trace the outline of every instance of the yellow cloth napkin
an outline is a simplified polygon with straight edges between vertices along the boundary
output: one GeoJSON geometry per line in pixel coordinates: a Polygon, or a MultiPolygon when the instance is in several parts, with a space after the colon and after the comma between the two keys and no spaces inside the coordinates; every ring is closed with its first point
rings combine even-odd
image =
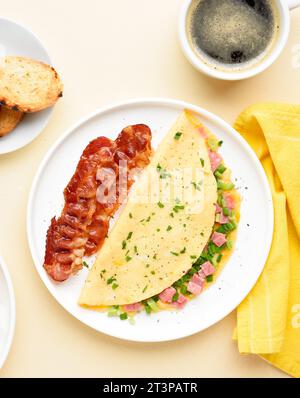
{"type": "Polygon", "coordinates": [[[275,226],[272,247],[264,270],[255,287],[237,310],[237,324],[236,335],[239,351],[243,353],[254,353],[260,355],[284,371],[296,377],[300,377],[300,106],[283,104],[264,103],[251,106],[238,117],[234,127],[247,140],[258,156],[266,172],[272,192],[275,212],[275,226]]]}

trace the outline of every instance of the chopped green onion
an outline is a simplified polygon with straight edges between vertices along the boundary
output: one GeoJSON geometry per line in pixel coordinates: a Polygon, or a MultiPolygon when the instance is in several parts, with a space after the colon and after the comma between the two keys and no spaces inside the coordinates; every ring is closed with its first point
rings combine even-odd
{"type": "Polygon", "coordinates": [[[176,302],[178,300],[179,296],[179,294],[177,290],[176,292],[172,298],[172,302],[176,302]]]}
{"type": "Polygon", "coordinates": [[[221,179],[223,175],[221,174],[223,173],[221,173],[216,170],[214,173],[214,174],[217,179],[221,179]]]}
{"type": "Polygon", "coordinates": [[[218,142],[217,140],[213,138],[209,138],[207,142],[208,145],[211,150],[215,152],[216,150],[217,152],[218,146],[219,148],[218,142]]]}
{"type": "Polygon", "coordinates": [[[160,208],[164,208],[164,204],[160,202],[158,202],[159,209],[160,208]]]}
{"type": "Polygon", "coordinates": [[[198,182],[200,183],[192,182],[191,183],[196,190],[201,191],[201,189],[202,181],[198,182]]]}
{"type": "Polygon", "coordinates": [[[112,289],[115,290],[117,289],[119,285],[115,283],[112,285],[112,289]]]}
{"type": "Polygon", "coordinates": [[[121,314],[120,315],[120,320],[127,320],[128,318],[128,314],[127,313],[123,313],[121,314]]]}
{"type": "Polygon", "coordinates": [[[147,301],[147,305],[150,307],[153,312],[158,312],[159,310],[159,309],[156,303],[153,299],[148,299],[147,301]]]}
{"type": "Polygon", "coordinates": [[[226,167],[222,164],[221,165],[220,164],[216,170],[217,171],[222,174],[226,171],[226,167]]]}
{"type": "Polygon", "coordinates": [[[108,312],[108,314],[107,312],[108,317],[113,317],[118,316],[119,312],[119,310],[115,308],[111,308],[108,312]]]}
{"type": "Polygon", "coordinates": [[[170,252],[171,254],[175,256],[179,256],[179,253],[174,252],[170,252]]]}
{"type": "Polygon", "coordinates": [[[210,275],[206,277],[206,281],[209,283],[213,282],[213,275],[210,275]]]}
{"type": "Polygon", "coordinates": [[[219,254],[217,258],[217,263],[220,263],[222,259],[223,255],[221,254],[219,254]]]}
{"type": "Polygon", "coordinates": [[[128,256],[127,255],[125,259],[127,263],[128,262],[132,260],[132,257],[128,256]]]}
{"type": "Polygon", "coordinates": [[[226,183],[222,181],[218,181],[217,188],[225,191],[229,191],[233,189],[235,188],[233,187],[235,187],[233,183],[229,182],[230,183],[226,183]]]}
{"type": "Polygon", "coordinates": [[[231,214],[230,210],[226,207],[224,208],[223,209],[223,213],[225,216],[229,216],[231,214]]]}
{"type": "Polygon", "coordinates": [[[233,241],[232,240],[228,240],[226,243],[226,247],[229,249],[232,249],[233,247],[233,241]]]}
{"type": "Polygon", "coordinates": [[[89,268],[89,266],[84,260],[83,263],[82,263],[84,267],[89,268]]]}
{"type": "Polygon", "coordinates": [[[217,257],[216,256],[218,255],[216,255],[212,258],[212,262],[211,260],[213,266],[216,267],[217,267],[217,257]]]}

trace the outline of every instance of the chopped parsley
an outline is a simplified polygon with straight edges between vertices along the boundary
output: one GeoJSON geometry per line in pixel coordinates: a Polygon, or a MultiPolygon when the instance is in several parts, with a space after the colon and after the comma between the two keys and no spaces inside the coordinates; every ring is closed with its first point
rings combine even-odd
{"type": "Polygon", "coordinates": [[[107,285],[109,285],[116,281],[116,278],[114,277],[110,277],[107,281],[107,285]]]}
{"type": "Polygon", "coordinates": [[[195,182],[191,182],[191,183],[196,190],[201,191],[201,189],[202,181],[201,181],[197,183],[195,182]]]}
{"type": "Polygon", "coordinates": [[[142,292],[145,293],[148,287],[148,285],[146,285],[143,290],[142,292]]]}
{"type": "Polygon", "coordinates": [[[83,263],[82,263],[84,267],[89,268],[89,266],[84,260],[83,263]]]}
{"type": "Polygon", "coordinates": [[[172,226],[169,225],[167,228],[167,230],[168,232],[172,230],[172,226]]]}
{"type": "Polygon", "coordinates": [[[203,168],[205,164],[205,162],[203,158],[202,158],[200,158],[200,161],[203,168]]]}
{"type": "Polygon", "coordinates": [[[183,205],[177,205],[175,206],[174,206],[173,210],[176,214],[177,212],[178,214],[179,210],[184,210],[185,206],[183,205]]]}
{"type": "Polygon", "coordinates": [[[183,133],[181,132],[177,132],[174,137],[175,140],[179,140],[181,137],[183,133]]]}
{"type": "Polygon", "coordinates": [[[158,164],[156,168],[157,171],[160,175],[160,179],[164,179],[168,177],[171,177],[171,174],[167,172],[168,171],[164,168],[159,164],[158,164]]]}
{"type": "Polygon", "coordinates": [[[129,232],[129,233],[126,240],[130,240],[133,234],[133,232],[129,232]]]}
{"type": "Polygon", "coordinates": [[[159,208],[164,208],[164,204],[162,202],[158,202],[157,204],[159,208]]]}
{"type": "Polygon", "coordinates": [[[171,254],[175,256],[179,256],[179,253],[174,252],[170,252],[171,254]]]}
{"type": "Polygon", "coordinates": [[[119,285],[115,283],[112,285],[112,289],[114,290],[117,289],[119,285]]]}
{"type": "Polygon", "coordinates": [[[125,259],[127,263],[128,262],[132,260],[132,259],[133,258],[127,255],[125,259]]]}

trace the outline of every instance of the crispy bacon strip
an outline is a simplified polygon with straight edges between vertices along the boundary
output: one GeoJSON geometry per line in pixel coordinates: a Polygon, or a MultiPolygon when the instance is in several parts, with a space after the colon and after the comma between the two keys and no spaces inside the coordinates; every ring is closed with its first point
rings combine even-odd
{"type": "Polygon", "coordinates": [[[47,233],[44,267],[51,278],[60,282],[64,281],[79,271],[82,267],[82,260],[84,255],[92,255],[100,249],[107,234],[110,220],[120,206],[122,189],[129,190],[133,182],[133,177],[128,174],[134,169],[143,168],[150,162],[151,151],[151,130],[146,126],[141,124],[127,127],[123,130],[115,141],[102,137],[96,139],[89,144],[84,151],[78,164],[75,173],[64,192],[65,204],[61,215],[58,219],[53,218],[47,233]],[[105,192],[107,201],[99,201],[97,194],[99,187],[105,192]],[[126,172],[127,182],[123,188],[118,179],[126,172]],[[126,160],[126,170],[124,165],[126,160]],[[116,188],[111,189],[112,185],[116,188]]]}

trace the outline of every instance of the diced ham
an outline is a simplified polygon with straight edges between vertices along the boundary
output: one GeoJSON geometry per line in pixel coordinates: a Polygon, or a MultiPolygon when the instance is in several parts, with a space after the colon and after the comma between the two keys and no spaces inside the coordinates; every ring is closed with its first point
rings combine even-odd
{"type": "Polygon", "coordinates": [[[215,206],[216,210],[216,214],[220,214],[222,211],[222,209],[216,202],[215,206]]]}
{"type": "Polygon", "coordinates": [[[203,264],[202,263],[201,270],[205,276],[208,276],[214,274],[215,270],[214,266],[212,265],[210,261],[208,261],[203,264]]]}
{"type": "Polygon", "coordinates": [[[174,295],[175,295],[176,291],[177,290],[173,287],[171,287],[166,289],[161,293],[159,294],[159,298],[162,302],[167,303],[171,303],[174,295]]]}
{"type": "Polygon", "coordinates": [[[178,299],[177,301],[172,303],[173,306],[179,309],[182,309],[188,301],[186,297],[184,295],[180,294],[178,299]]]}
{"type": "Polygon", "coordinates": [[[219,166],[221,164],[223,159],[222,159],[221,155],[217,152],[212,151],[208,151],[211,164],[212,171],[215,172],[215,171],[219,166]]]}
{"type": "Polygon", "coordinates": [[[204,283],[205,277],[204,275],[204,278],[202,277],[197,273],[198,274],[194,274],[191,280],[191,282],[198,285],[202,287],[204,283]]]}
{"type": "Polygon", "coordinates": [[[142,310],[143,308],[141,303],[135,303],[133,304],[125,305],[124,308],[125,311],[130,312],[137,312],[142,310]]]}
{"type": "Polygon", "coordinates": [[[224,199],[226,203],[226,207],[230,209],[231,210],[233,210],[235,207],[235,199],[229,194],[224,193],[224,195],[223,193],[224,199]]]}
{"type": "Polygon", "coordinates": [[[219,220],[220,225],[221,224],[227,224],[229,222],[229,218],[222,213],[224,212],[221,212],[219,220]]]}
{"type": "Polygon", "coordinates": [[[201,270],[198,272],[198,275],[202,281],[203,284],[206,279],[206,276],[204,272],[201,270]]]}
{"type": "Polygon", "coordinates": [[[213,236],[212,234],[212,240],[215,245],[219,247],[223,246],[226,242],[227,240],[225,234],[217,232],[214,232],[213,236]]]}
{"type": "Polygon", "coordinates": [[[189,292],[195,295],[196,295],[200,294],[202,290],[202,286],[191,281],[188,284],[187,289],[189,292]]]}

